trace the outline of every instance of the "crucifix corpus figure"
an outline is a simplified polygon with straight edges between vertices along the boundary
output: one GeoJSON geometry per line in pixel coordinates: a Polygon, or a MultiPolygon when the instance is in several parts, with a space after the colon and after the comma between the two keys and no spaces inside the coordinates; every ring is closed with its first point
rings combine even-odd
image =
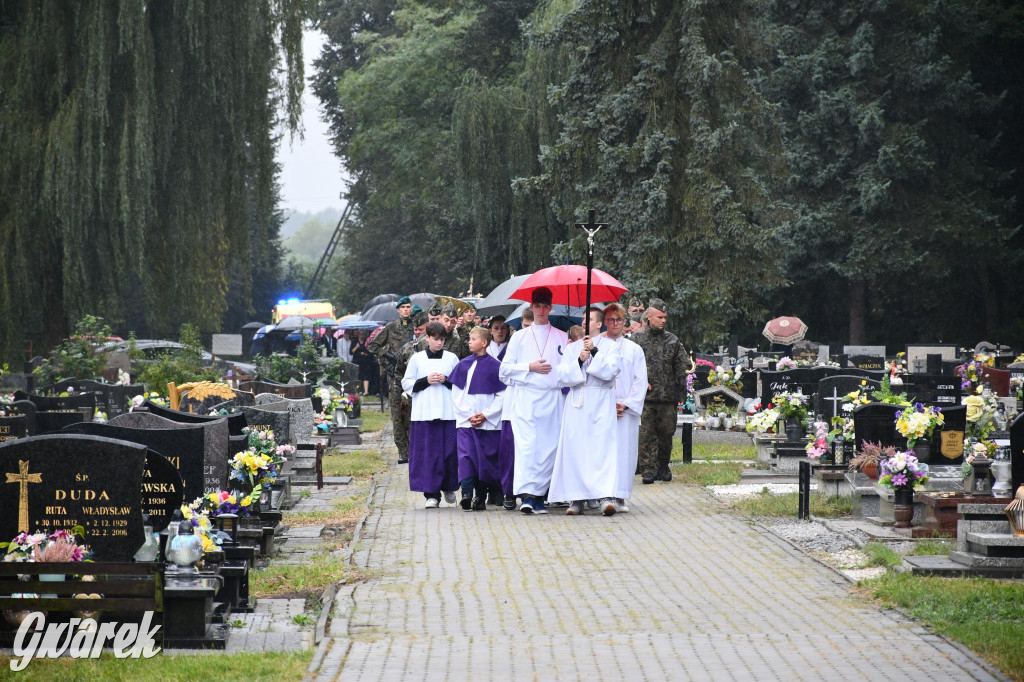
{"type": "Polygon", "coordinates": [[[596,223],[596,211],[590,208],[587,223],[576,223],[575,228],[584,230],[587,234],[588,253],[587,258],[587,277],[585,311],[590,310],[591,300],[591,274],[593,267],[594,239],[595,235],[600,229],[609,227],[609,223],[596,223]]]}

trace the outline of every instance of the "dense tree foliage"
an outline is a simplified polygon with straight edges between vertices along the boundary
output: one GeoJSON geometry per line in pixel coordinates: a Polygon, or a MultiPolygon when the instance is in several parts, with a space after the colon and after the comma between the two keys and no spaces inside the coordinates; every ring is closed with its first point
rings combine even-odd
{"type": "Polygon", "coordinates": [[[190,3],[92,0],[71,3],[4,0],[0,4],[0,122],[0,253],[0,356],[22,351],[27,338],[43,350],[68,334],[68,322],[89,314],[103,315],[115,328],[166,336],[188,320],[205,332],[237,327],[272,298],[280,263],[274,130],[283,114],[285,125],[297,126],[302,82],[301,40],[303,0],[251,0],[242,4],[205,0],[190,3]]]}
{"type": "Polygon", "coordinates": [[[485,288],[507,277],[584,255],[583,235],[570,229],[592,207],[612,228],[599,236],[596,260],[640,295],[661,295],[677,307],[672,325],[689,341],[708,345],[734,332],[753,344],[766,317],[795,312],[804,316],[815,339],[894,343],[925,339],[964,340],[1024,331],[1018,279],[1011,276],[1024,251],[1014,197],[1024,184],[1015,174],[1021,138],[1020,11],[1014,3],[888,0],[751,2],[548,0],[537,2],[340,0],[325,3],[321,20],[331,42],[318,63],[317,90],[332,121],[336,146],[357,180],[349,193],[361,216],[349,232],[343,286],[355,303],[381,290],[456,289],[470,271],[485,288]]]}

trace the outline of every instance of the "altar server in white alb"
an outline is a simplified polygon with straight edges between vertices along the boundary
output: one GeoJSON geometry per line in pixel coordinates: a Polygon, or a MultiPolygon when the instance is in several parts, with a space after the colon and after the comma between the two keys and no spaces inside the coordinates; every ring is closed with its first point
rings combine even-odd
{"type": "Polygon", "coordinates": [[[511,337],[499,371],[500,380],[514,388],[508,408],[515,445],[513,484],[514,494],[522,497],[520,511],[526,514],[546,513],[544,499],[549,489],[561,425],[564,397],[557,380],[556,369],[562,361],[567,341],[566,333],[549,324],[552,296],[550,289],[542,287],[532,291],[531,306],[534,316],[534,324],[511,337]]]}
{"type": "Polygon", "coordinates": [[[440,322],[429,322],[426,328],[427,349],[413,354],[402,379],[402,389],[412,396],[409,461],[410,490],[424,493],[426,508],[438,508],[442,491],[448,504],[455,504],[455,490],[458,486],[458,474],[456,428],[451,396],[452,383],[447,379],[459,361],[456,355],[442,349],[448,332],[440,322]]]}
{"type": "Polygon", "coordinates": [[[621,371],[621,357],[616,343],[599,336],[603,315],[600,310],[591,310],[588,315],[590,335],[569,344],[565,351],[565,359],[556,370],[559,384],[570,388],[564,407],[562,425],[548,500],[555,502],[571,502],[567,515],[582,515],[587,499],[599,499],[603,513],[609,516],[615,514],[618,508],[614,500],[619,474],[618,442],[616,418],[615,380],[621,371]]]}
{"type": "Polygon", "coordinates": [[[615,395],[618,471],[617,483],[613,495],[619,512],[629,512],[626,501],[631,495],[637,466],[640,419],[648,385],[647,365],[643,349],[623,334],[629,319],[623,307],[616,303],[611,303],[604,308],[604,324],[607,329],[601,347],[610,342],[615,344],[621,359],[621,371],[615,378],[615,395]]]}

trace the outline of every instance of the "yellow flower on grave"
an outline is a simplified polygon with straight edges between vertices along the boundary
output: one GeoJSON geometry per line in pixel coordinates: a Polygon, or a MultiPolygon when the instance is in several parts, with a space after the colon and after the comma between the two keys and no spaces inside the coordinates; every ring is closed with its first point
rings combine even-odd
{"type": "Polygon", "coordinates": [[[199,535],[200,536],[204,553],[216,550],[217,546],[213,540],[207,535],[204,533],[199,535]]]}
{"type": "Polygon", "coordinates": [[[983,385],[979,385],[976,389],[976,393],[979,394],[981,394],[982,393],[984,389],[983,385]]]}
{"type": "Polygon", "coordinates": [[[861,382],[861,386],[866,386],[866,380],[862,380],[861,382]]]}
{"type": "Polygon", "coordinates": [[[967,421],[976,422],[981,418],[984,412],[985,402],[983,398],[979,396],[972,395],[965,398],[963,404],[967,407],[966,416],[967,421]]]}
{"type": "Polygon", "coordinates": [[[848,393],[846,397],[852,401],[856,401],[858,399],[859,395],[859,391],[855,391],[848,393]]]}
{"type": "Polygon", "coordinates": [[[247,495],[242,499],[241,506],[250,506],[252,502],[251,495],[247,495]]]}
{"type": "Polygon", "coordinates": [[[236,503],[236,499],[235,495],[230,495],[227,500],[229,504],[234,504],[236,503]]]}

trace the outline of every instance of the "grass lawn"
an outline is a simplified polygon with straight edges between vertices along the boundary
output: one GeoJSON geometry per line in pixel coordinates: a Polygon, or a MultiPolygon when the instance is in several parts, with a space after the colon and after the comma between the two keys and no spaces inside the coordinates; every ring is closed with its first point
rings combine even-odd
{"type": "MultiPolygon", "coordinates": [[[[798,492],[778,494],[762,493],[758,495],[734,500],[729,502],[729,506],[736,511],[746,516],[785,517],[796,517],[798,513],[798,502],[799,496],[798,492]]],[[[850,515],[851,509],[851,498],[829,498],[819,495],[812,495],[810,499],[810,510],[813,515],[825,518],[836,518],[850,515]]]]}
{"type": "Polygon", "coordinates": [[[908,573],[888,573],[877,580],[868,582],[861,588],[885,605],[899,607],[937,632],[970,648],[1014,680],[1024,682],[1024,582],[977,578],[947,578],[914,576],[908,573]]]}
{"type": "MultiPolygon", "coordinates": [[[[693,445],[692,455],[694,460],[733,460],[756,461],[756,446],[752,443],[746,444],[724,443],[701,443],[693,445]]],[[[683,456],[681,439],[674,439],[670,458],[670,462],[681,462],[683,456]]]]}
{"type": "Polygon", "coordinates": [[[346,577],[351,581],[361,579],[361,574],[353,567],[344,561],[342,552],[332,554],[327,552],[342,548],[351,538],[336,537],[332,539],[327,539],[319,549],[323,551],[300,563],[290,564],[279,562],[271,562],[268,567],[252,571],[250,577],[250,591],[254,596],[266,598],[275,597],[301,598],[313,595],[319,596],[326,588],[346,577]]]}
{"type": "Polygon", "coordinates": [[[375,409],[362,409],[361,414],[362,424],[359,428],[361,433],[366,433],[380,431],[386,422],[390,421],[390,414],[386,412],[382,412],[375,409]]]}
{"type": "Polygon", "coordinates": [[[673,482],[679,481],[684,484],[705,486],[712,485],[726,485],[739,483],[740,473],[746,466],[740,462],[695,462],[688,464],[678,464],[672,467],[673,482]]]}
{"type": "Polygon", "coordinates": [[[134,659],[118,660],[110,653],[105,653],[97,660],[64,658],[54,659],[33,659],[24,670],[16,673],[9,669],[10,656],[0,654],[0,677],[28,682],[72,682],[98,680],[132,682],[163,682],[204,680],[257,682],[283,680],[298,680],[302,678],[313,657],[314,650],[298,652],[248,652],[228,655],[221,652],[210,654],[177,653],[166,655],[162,653],[150,659],[134,659]]]}
{"type": "Polygon", "coordinates": [[[325,453],[322,460],[324,476],[341,476],[350,475],[359,480],[367,479],[384,469],[386,463],[384,457],[376,450],[357,450],[345,452],[341,452],[332,449],[325,453]]]}

